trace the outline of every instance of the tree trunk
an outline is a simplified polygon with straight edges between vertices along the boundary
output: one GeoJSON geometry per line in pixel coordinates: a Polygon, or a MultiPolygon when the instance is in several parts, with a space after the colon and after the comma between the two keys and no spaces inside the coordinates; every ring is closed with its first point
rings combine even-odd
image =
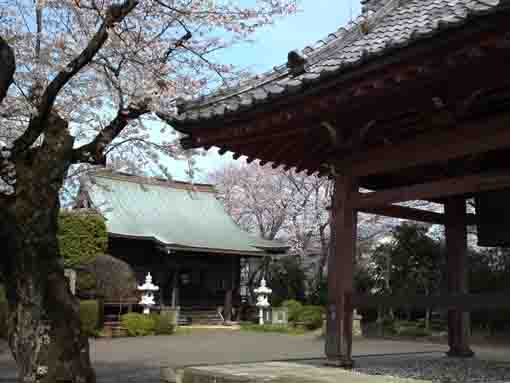
{"type": "Polygon", "coordinates": [[[52,125],[46,130],[43,144],[15,158],[16,172],[16,197],[6,210],[8,220],[2,220],[0,230],[6,237],[8,253],[2,261],[5,274],[6,290],[9,307],[8,333],[11,350],[18,367],[18,382],[52,383],[62,379],[78,383],[95,383],[95,375],[90,363],[88,339],[80,330],[79,302],[71,293],[64,272],[57,241],[57,220],[60,206],[58,193],[70,163],[70,152],[74,142],[67,132],[67,124],[55,115],[47,123],[52,125]]]}

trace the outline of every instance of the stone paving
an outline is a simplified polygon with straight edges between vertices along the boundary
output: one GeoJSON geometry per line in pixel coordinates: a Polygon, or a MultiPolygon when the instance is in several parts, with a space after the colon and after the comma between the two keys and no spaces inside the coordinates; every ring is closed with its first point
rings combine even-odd
{"type": "MultiPolygon", "coordinates": [[[[290,360],[312,360],[322,358],[324,346],[323,340],[313,335],[294,335],[218,330],[195,330],[190,333],[170,336],[101,340],[91,341],[91,356],[98,375],[98,383],[160,383],[160,367],[188,366],[290,360]]],[[[353,349],[354,356],[391,353],[395,354],[418,353],[434,353],[440,357],[447,348],[443,345],[422,343],[359,339],[355,341],[353,349]]],[[[0,383],[14,383],[16,376],[15,366],[9,353],[0,340],[0,383]]],[[[495,351],[474,349],[478,354],[493,358],[510,359],[508,348],[495,351]]]]}

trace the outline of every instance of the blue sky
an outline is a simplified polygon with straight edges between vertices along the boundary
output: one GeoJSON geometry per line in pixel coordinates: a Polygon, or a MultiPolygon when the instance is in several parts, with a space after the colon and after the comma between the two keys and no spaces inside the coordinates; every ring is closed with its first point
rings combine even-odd
{"type": "MultiPolygon", "coordinates": [[[[347,23],[352,17],[356,17],[360,9],[359,0],[300,0],[300,12],[283,19],[276,20],[274,25],[265,28],[257,33],[253,42],[245,43],[222,53],[220,61],[247,68],[256,73],[264,72],[275,66],[285,63],[289,51],[296,49],[301,49],[316,42],[347,23]]],[[[219,156],[214,148],[208,151],[206,156],[197,158],[197,164],[202,171],[195,176],[198,181],[203,180],[207,172],[219,167],[232,159],[227,155],[219,156]]],[[[168,166],[176,179],[185,179],[184,170],[186,165],[176,163],[168,166]]]]}

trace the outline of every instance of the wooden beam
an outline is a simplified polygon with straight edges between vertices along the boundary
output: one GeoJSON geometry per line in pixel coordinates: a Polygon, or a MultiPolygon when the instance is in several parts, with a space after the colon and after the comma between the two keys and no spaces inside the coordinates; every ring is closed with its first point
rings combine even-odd
{"type": "Polygon", "coordinates": [[[359,209],[360,212],[365,213],[401,219],[413,220],[414,221],[431,223],[436,224],[444,224],[444,214],[429,211],[395,205],[390,205],[388,206],[363,208],[359,209]]]}
{"type": "MultiPolygon", "coordinates": [[[[425,210],[395,205],[388,205],[390,206],[372,207],[367,207],[359,209],[358,212],[377,215],[395,218],[435,224],[444,224],[445,220],[444,214],[425,210]]],[[[468,225],[475,225],[477,221],[476,215],[472,214],[467,214],[465,223],[468,225]]]]}
{"type": "Polygon", "coordinates": [[[468,194],[486,191],[502,189],[510,187],[510,171],[505,172],[491,173],[487,173],[458,177],[449,178],[428,183],[414,185],[368,193],[358,193],[353,196],[353,203],[356,209],[361,210],[365,208],[369,208],[388,205],[394,203],[418,200],[428,200],[436,198],[443,198],[451,196],[468,194]]]}
{"type": "Polygon", "coordinates": [[[357,294],[353,296],[352,301],[355,308],[373,309],[381,307],[394,308],[406,308],[423,309],[432,308],[455,309],[463,311],[473,311],[487,309],[493,309],[510,308],[510,301],[507,293],[487,294],[467,294],[432,296],[418,295],[396,296],[381,296],[357,294]]]}
{"type": "Polygon", "coordinates": [[[462,157],[510,147],[510,112],[488,119],[464,122],[461,127],[453,129],[444,129],[444,131],[433,133],[424,133],[411,140],[366,151],[359,151],[348,157],[341,159],[338,163],[339,171],[348,173],[358,177],[392,172],[406,168],[440,162],[462,157]]]}

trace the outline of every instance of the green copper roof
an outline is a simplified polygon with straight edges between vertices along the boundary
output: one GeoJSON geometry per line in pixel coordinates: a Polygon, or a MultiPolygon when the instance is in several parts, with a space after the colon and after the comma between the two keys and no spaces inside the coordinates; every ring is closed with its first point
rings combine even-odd
{"type": "Polygon", "coordinates": [[[263,255],[268,252],[283,252],[289,247],[278,241],[269,241],[258,238],[242,230],[225,211],[221,202],[217,200],[213,187],[209,185],[192,185],[185,183],[159,181],[155,179],[122,175],[100,175],[95,175],[88,192],[89,199],[93,207],[99,209],[106,219],[108,231],[111,235],[154,240],[173,249],[255,255],[263,255]]]}

